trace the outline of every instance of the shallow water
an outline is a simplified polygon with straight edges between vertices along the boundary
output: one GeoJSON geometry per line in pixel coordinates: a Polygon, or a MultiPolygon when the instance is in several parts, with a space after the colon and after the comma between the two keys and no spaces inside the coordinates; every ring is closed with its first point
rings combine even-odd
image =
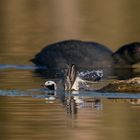
{"type": "MultiPolygon", "coordinates": [[[[0,0],[0,16],[1,20],[0,25],[0,139],[5,140],[30,140],[35,139],[46,140],[75,140],[79,139],[86,140],[138,140],[140,136],[140,93],[135,94],[133,93],[104,93],[89,91],[91,92],[80,92],[80,94],[74,94],[65,93],[61,90],[54,93],[43,89],[41,86],[46,80],[45,78],[34,72],[37,69],[41,69],[32,64],[29,60],[47,44],[66,39],[77,39],[95,41],[106,45],[114,51],[118,49],[121,46],[130,42],[139,41],[140,31],[139,27],[140,21],[139,15],[140,11],[139,8],[140,2],[136,0],[129,2],[125,0],[117,0],[119,1],[107,0],[104,4],[96,0],[89,1],[75,0],[68,1],[64,0],[55,1],[51,0],[0,0]]],[[[135,65],[133,69],[118,70],[117,73],[118,77],[111,77],[111,80],[139,76],[140,74],[140,65],[135,65]]]]}
{"type": "Polygon", "coordinates": [[[139,133],[140,129],[140,94],[128,93],[103,93],[91,91],[85,91],[78,93],[64,93],[61,89],[56,92],[51,92],[42,88],[40,85],[46,80],[37,75],[34,71],[37,68],[33,66],[9,65],[1,65],[0,74],[1,74],[0,85],[0,125],[1,123],[0,131],[0,135],[1,139],[9,140],[30,139],[49,139],[53,140],[58,139],[62,139],[75,140],[79,138],[83,140],[86,139],[97,139],[106,140],[115,138],[116,140],[124,139],[122,140],[128,139],[126,140],[137,139],[140,135],[139,133]]]}
{"type": "MultiPolygon", "coordinates": [[[[93,98],[95,96],[83,98],[85,100],[84,104],[82,101],[76,104],[73,99],[69,97],[65,98],[65,101],[67,98],[67,103],[59,99],[53,100],[49,100],[43,96],[16,96],[11,96],[1,96],[0,99],[0,121],[1,125],[0,129],[1,133],[1,139],[62,139],[76,139],[80,137],[82,139],[112,139],[115,135],[115,139],[129,139],[127,140],[136,139],[139,137],[139,131],[140,125],[139,120],[140,110],[139,103],[137,106],[137,100],[128,99],[122,100],[124,99],[107,99],[101,97],[97,99],[93,98]]],[[[20,92],[17,93],[20,94],[20,92]]]]}

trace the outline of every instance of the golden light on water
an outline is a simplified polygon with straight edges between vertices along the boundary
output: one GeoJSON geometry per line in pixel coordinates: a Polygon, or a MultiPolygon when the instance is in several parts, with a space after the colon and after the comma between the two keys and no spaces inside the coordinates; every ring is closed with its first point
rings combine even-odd
{"type": "MultiPolygon", "coordinates": [[[[140,42],[140,1],[136,0],[131,1],[125,0],[108,0],[104,1],[98,0],[0,0],[0,65],[2,64],[27,65],[33,65],[29,60],[46,45],[59,41],[67,39],[77,39],[91,41],[95,41],[105,45],[115,51],[121,46],[128,43],[136,41],[140,42]]],[[[0,70],[0,138],[6,140],[43,139],[60,140],[86,140],[113,140],[137,140],[140,136],[140,128],[139,117],[140,115],[139,100],[121,100],[101,99],[102,108],[100,109],[93,107],[95,106],[89,107],[77,108],[77,112],[74,114],[67,114],[67,108],[64,104],[64,100],[57,99],[51,102],[45,100],[45,98],[33,98],[29,93],[29,96],[16,96],[21,94],[23,90],[28,92],[32,89],[35,91],[41,89],[40,85],[46,80],[34,73],[34,69],[26,69],[6,68],[0,70]],[[14,92],[18,95],[12,96],[14,92]]],[[[34,95],[47,95],[43,92],[35,92],[34,95]]],[[[134,71],[139,73],[139,68],[134,71]]],[[[133,66],[134,67],[140,66],[138,64],[133,66]]]]}

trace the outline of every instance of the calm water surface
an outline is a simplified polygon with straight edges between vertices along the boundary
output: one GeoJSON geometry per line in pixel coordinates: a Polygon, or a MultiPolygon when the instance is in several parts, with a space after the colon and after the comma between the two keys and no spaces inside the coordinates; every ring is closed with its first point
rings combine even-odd
{"type": "MultiPolygon", "coordinates": [[[[136,0],[129,2],[126,0],[117,0],[119,1],[107,0],[104,4],[96,0],[91,1],[73,0],[69,1],[63,0],[59,0],[59,2],[52,0],[1,0],[0,3],[0,65],[0,139],[3,140],[45,140],[43,139],[52,140],[78,140],[94,140],[138,140],[140,136],[140,93],[136,94],[132,93],[128,94],[124,93],[106,93],[82,92],[77,95],[65,93],[63,91],[59,91],[56,93],[50,93],[42,89],[41,84],[47,80],[34,72],[36,68],[29,60],[46,44],[66,39],[79,39],[96,41],[106,45],[114,51],[124,44],[134,41],[140,41],[140,27],[139,8],[140,2],[136,0]]],[[[138,64],[129,77],[140,76],[140,67],[138,64]]]]}
{"type": "Polygon", "coordinates": [[[34,67],[29,67],[28,65],[26,70],[25,68],[26,66],[16,66],[19,68],[6,68],[0,69],[0,73],[1,77],[0,82],[1,83],[0,88],[0,138],[6,140],[17,140],[21,139],[25,140],[32,139],[49,139],[53,140],[60,139],[76,140],[79,138],[82,140],[88,139],[109,140],[113,139],[120,140],[132,140],[136,139],[140,137],[139,130],[140,132],[140,94],[136,94],[130,93],[131,94],[121,93],[106,93],[86,92],[82,92],[79,94],[73,94],[65,93],[62,91],[58,91],[55,93],[44,90],[40,85],[47,79],[43,79],[34,73],[34,67]]]}

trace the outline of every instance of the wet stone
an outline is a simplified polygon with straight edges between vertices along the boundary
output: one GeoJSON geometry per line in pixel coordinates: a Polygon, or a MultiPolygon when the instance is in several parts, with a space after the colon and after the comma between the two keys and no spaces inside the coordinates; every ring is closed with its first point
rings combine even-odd
{"type": "Polygon", "coordinates": [[[99,91],[108,92],[131,92],[140,93],[140,77],[136,77],[131,79],[126,80],[122,80],[116,81],[113,82],[108,84],[108,85],[104,87],[99,91]]]}

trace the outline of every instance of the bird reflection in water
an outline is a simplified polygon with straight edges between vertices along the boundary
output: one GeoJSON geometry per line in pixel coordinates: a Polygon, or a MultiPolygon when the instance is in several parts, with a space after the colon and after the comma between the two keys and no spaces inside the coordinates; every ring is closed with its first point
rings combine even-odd
{"type": "Polygon", "coordinates": [[[70,97],[65,98],[64,104],[66,109],[66,111],[69,117],[70,116],[72,118],[76,117],[75,116],[76,113],[77,115],[77,105],[73,96],[68,96],[70,97]]]}
{"type": "Polygon", "coordinates": [[[129,99],[131,100],[127,101],[133,105],[140,105],[140,99],[129,99]]]}
{"type": "Polygon", "coordinates": [[[126,102],[132,105],[135,105],[140,106],[140,99],[138,98],[134,98],[126,99],[128,98],[124,99],[122,98],[118,98],[112,99],[114,98],[109,98],[109,100],[112,100],[114,102],[126,102]]]}
{"type": "Polygon", "coordinates": [[[103,106],[101,102],[101,99],[97,98],[91,97],[80,96],[80,93],[79,95],[75,95],[75,96],[71,94],[70,95],[67,93],[63,92],[49,91],[51,92],[47,91],[46,90],[47,97],[45,97],[45,102],[48,103],[55,103],[55,102],[57,99],[61,101],[65,108],[68,115],[69,116],[72,118],[74,118],[77,113],[78,113],[78,109],[91,109],[102,110],[103,106]]]}
{"type": "Polygon", "coordinates": [[[96,98],[92,97],[87,97],[73,96],[69,96],[65,98],[65,100],[64,104],[66,108],[67,112],[67,114],[71,116],[73,118],[75,114],[79,113],[78,112],[78,109],[84,109],[82,108],[86,109],[90,109],[88,108],[92,109],[101,110],[102,108],[102,106],[101,99],[96,98]]]}
{"type": "Polygon", "coordinates": [[[47,96],[45,98],[45,103],[54,103],[57,97],[56,92],[57,91],[51,91],[47,90],[49,91],[45,91],[45,93],[47,96]]]}

